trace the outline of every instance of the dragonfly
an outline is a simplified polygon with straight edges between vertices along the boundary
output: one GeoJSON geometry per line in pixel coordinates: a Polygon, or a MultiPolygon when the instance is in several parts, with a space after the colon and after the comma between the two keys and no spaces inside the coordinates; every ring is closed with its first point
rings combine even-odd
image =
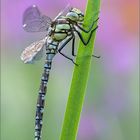
{"type": "MultiPolygon", "coordinates": [[[[69,60],[76,65],[77,65],[72,58],[69,57],[61,51],[72,39],[72,56],[76,56],[74,51],[75,49],[75,36],[77,33],[79,37],[85,46],[88,44],[94,31],[99,27],[97,25],[94,29],[93,27],[98,20],[99,18],[93,21],[92,25],[87,29],[85,29],[82,27],[84,19],[84,15],[81,10],[80,10],[76,8],[65,8],[69,10],[63,16],[65,9],[58,14],[53,20],[49,17],[45,15],[42,14],[36,5],[32,5],[26,9],[23,15],[23,29],[28,32],[44,32],[46,33],[46,37],[41,40],[34,42],[26,48],[25,49],[20,56],[22,61],[25,63],[32,63],[40,58],[41,58],[43,52],[43,48],[45,48],[46,55],[43,73],[42,74],[37,103],[36,107],[35,124],[35,140],[41,140],[43,119],[43,115],[45,102],[45,97],[47,88],[47,84],[49,79],[49,75],[52,65],[52,61],[55,55],[59,53],[60,54],[69,60]],[[80,31],[82,31],[86,33],[89,33],[89,37],[87,41],[85,40],[84,39],[80,31]]],[[[99,58],[98,56],[92,55],[95,57],[99,58]]]]}

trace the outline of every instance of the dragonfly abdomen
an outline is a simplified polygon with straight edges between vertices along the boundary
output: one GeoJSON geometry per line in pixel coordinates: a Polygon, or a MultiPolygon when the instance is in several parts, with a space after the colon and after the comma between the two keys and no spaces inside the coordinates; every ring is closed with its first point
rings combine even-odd
{"type": "Polygon", "coordinates": [[[49,72],[48,69],[44,68],[44,71],[42,75],[40,87],[38,98],[36,110],[36,114],[35,129],[35,140],[41,140],[41,132],[42,126],[43,116],[45,101],[45,97],[47,88],[47,84],[49,76],[49,72]]]}
{"type": "Polygon", "coordinates": [[[44,66],[44,71],[42,75],[40,87],[39,92],[37,104],[36,110],[36,114],[35,129],[35,140],[41,140],[41,132],[42,128],[43,116],[45,101],[45,97],[47,89],[47,83],[49,79],[49,73],[51,68],[52,60],[56,53],[57,47],[58,46],[55,42],[51,43],[53,42],[47,44],[49,45],[46,48],[46,58],[44,66]]]}

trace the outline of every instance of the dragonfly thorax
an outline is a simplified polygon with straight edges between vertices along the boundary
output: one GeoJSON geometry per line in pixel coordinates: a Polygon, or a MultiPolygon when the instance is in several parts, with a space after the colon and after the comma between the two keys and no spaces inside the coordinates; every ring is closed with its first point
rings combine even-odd
{"type": "Polygon", "coordinates": [[[51,36],[53,39],[54,40],[59,42],[63,40],[70,34],[71,34],[71,27],[69,21],[66,19],[57,19],[55,23],[52,28],[52,32],[51,36]]]}

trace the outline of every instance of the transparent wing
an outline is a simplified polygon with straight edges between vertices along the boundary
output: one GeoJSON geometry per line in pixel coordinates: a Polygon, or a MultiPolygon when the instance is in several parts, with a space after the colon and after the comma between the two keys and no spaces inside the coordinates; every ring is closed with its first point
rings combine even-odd
{"type": "Polygon", "coordinates": [[[26,63],[33,63],[35,59],[36,60],[37,60],[41,58],[43,53],[43,49],[45,42],[44,38],[43,40],[38,41],[33,43],[26,48],[25,49],[22,53],[20,57],[23,62],[26,63]]]}
{"type": "Polygon", "coordinates": [[[50,26],[52,22],[51,18],[48,17],[44,15],[41,15],[40,11],[39,10],[36,5],[34,5],[30,7],[26,9],[26,10],[23,15],[23,29],[28,32],[40,32],[47,31],[50,26]]]}
{"type": "Polygon", "coordinates": [[[70,10],[71,9],[70,4],[66,4],[68,5],[52,20],[54,21],[62,16],[65,16],[70,10]]]}

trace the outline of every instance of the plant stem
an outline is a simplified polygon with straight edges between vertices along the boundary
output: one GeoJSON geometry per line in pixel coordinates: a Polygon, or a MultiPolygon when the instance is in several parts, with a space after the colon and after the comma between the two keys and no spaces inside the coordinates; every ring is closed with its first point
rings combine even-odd
{"type": "MultiPolygon", "coordinates": [[[[87,84],[90,68],[93,51],[94,45],[95,36],[95,32],[94,32],[90,41],[88,45],[86,46],[85,47],[81,41],[79,42],[79,46],[78,53],[76,59],[76,63],[80,66],[75,66],[72,79],[70,91],[67,104],[64,121],[62,130],[60,140],[76,140],[76,139],[78,128],[81,112],[84,101],[87,84]]],[[[100,6],[100,0],[88,0],[87,5],[84,23],[87,27],[91,25],[93,21],[97,19],[100,6]]],[[[85,40],[88,38],[89,34],[85,33],[82,33],[83,36],[85,40]]],[[[93,28],[94,28],[98,25],[96,23],[93,28]]]]}

